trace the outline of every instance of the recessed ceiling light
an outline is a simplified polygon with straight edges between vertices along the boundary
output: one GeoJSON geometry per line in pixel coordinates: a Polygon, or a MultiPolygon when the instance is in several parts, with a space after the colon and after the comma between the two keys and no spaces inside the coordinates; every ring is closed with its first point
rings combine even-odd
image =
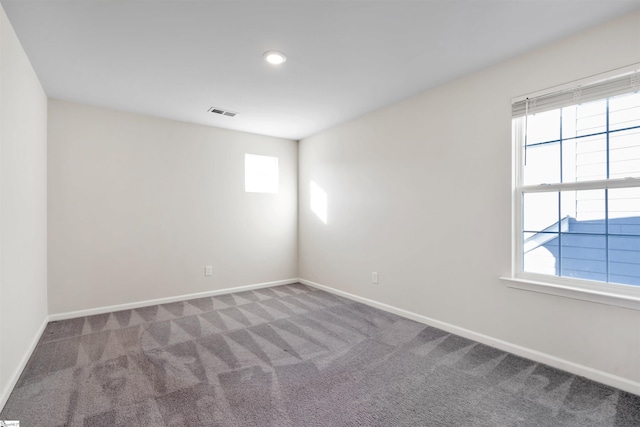
{"type": "Polygon", "coordinates": [[[275,65],[279,65],[285,62],[286,60],[286,56],[281,52],[271,50],[273,51],[267,51],[263,53],[263,56],[264,60],[271,64],[275,65]]]}

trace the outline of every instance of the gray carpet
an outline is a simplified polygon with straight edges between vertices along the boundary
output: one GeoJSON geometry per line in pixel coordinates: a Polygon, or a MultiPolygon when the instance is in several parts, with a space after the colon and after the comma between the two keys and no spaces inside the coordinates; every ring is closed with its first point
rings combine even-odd
{"type": "Polygon", "coordinates": [[[54,426],[450,426],[640,426],[640,397],[360,304],[298,284],[153,306],[50,323],[1,414],[0,419],[21,420],[21,427],[54,426]]]}

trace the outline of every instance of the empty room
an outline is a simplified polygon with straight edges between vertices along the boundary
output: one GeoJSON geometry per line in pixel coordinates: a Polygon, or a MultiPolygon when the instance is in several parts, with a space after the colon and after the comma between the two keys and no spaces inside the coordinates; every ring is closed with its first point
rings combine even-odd
{"type": "Polygon", "coordinates": [[[488,426],[640,426],[640,0],[198,0],[136,1],[0,0],[0,424],[14,427],[53,426],[488,426]]]}

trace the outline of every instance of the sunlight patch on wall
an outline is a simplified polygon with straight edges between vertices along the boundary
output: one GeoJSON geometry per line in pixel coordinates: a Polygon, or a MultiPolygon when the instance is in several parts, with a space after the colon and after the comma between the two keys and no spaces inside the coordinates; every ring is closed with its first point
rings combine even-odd
{"type": "Polygon", "coordinates": [[[327,193],[319,186],[313,181],[311,181],[310,186],[310,205],[311,209],[321,221],[325,224],[327,224],[327,210],[328,206],[327,197],[327,193]]]}
{"type": "Polygon", "coordinates": [[[245,192],[270,193],[278,194],[279,190],[279,169],[277,157],[249,154],[245,154],[245,192]]]}

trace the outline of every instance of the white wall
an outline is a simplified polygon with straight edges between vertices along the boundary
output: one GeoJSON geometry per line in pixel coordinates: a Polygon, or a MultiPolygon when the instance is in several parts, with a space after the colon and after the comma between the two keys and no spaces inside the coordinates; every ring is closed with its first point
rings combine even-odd
{"type": "Polygon", "coordinates": [[[47,229],[46,208],[47,98],[2,8],[0,6],[0,405],[1,409],[43,327],[47,314],[47,280],[46,241],[47,229]]]}
{"type": "Polygon", "coordinates": [[[54,100],[49,100],[49,167],[48,180],[49,202],[49,310],[52,315],[62,313],[171,297],[297,277],[297,142],[97,108],[54,100]],[[244,193],[244,157],[245,153],[278,156],[280,168],[280,194],[244,193]],[[213,265],[213,276],[204,277],[205,265],[213,265]]]}
{"type": "Polygon", "coordinates": [[[300,141],[299,150],[299,272],[301,278],[366,298],[556,358],[608,376],[619,377],[640,391],[640,312],[621,308],[508,288],[498,278],[511,272],[511,98],[640,62],[640,14],[636,13],[422,94],[300,141]],[[328,193],[328,221],[325,226],[309,209],[309,182],[314,181],[328,193]],[[371,272],[379,272],[379,285],[371,284],[371,272]]]}

